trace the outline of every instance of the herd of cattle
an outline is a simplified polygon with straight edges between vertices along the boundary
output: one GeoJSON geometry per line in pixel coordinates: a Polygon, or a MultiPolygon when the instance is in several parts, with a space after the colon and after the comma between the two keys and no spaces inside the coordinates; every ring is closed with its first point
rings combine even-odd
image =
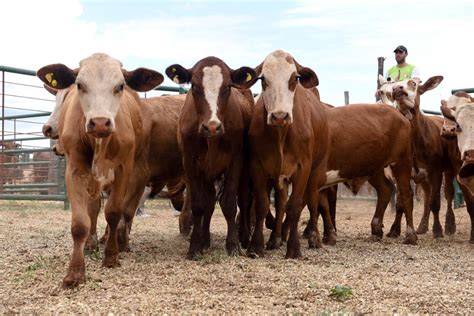
{"type": "MultiPolygon", "coordinates": [[[[188,69],[178,64],[170,65],[165,74],[177,84],[192,83],[188,94],[143,99],[136,93],[151,90],[163,82],[163,75],[146,67],[127,72],[118,60],[99,53],[82,60],[78,69],[71,69],[62,64],[52,64],[38,70],[37,75],[56,96],[56,107],[42,130],[46,136],[59,139],[54,152],[67,156],[66,183],[72,210],[71,231],[74,243],[71,261],[63,285],[71,288],[85,281],[84,251],[98,248],[96,225],[101,203],[100,194],[103,190],[109,194],[104,210],[107,228],[102,240],[105,244],[104,267],[119,267],[119,251],[129,250],[129,235],[137,206],[146,186],[157,192],[168,186],[168,195],[182,210],[179,220],[180,233],[187,234],[192,230],[187,258],[192,258],[210,246],[210,221],[218,200],[227,223],[226,249],[230,255],[239,255],[245,247],[247,256],[260,257],[264,255],[264,224],[272,230],[266,249],[276,249],[287,241],[286,258],[301,257],[298,224],[303,207],[308,207],[310,219],[304,232],[310,248],[336,243],[336,183],[344,182],[355,194],[367,180],[377,192],[377,205],[371,224],[373,239],[380,240],[383,235],[383,217],[392,193],[396,189],[396,218],[387,236],[400,237],[403,213],[407,223],[405,243],[417,244],[417,234],[427,232],[430,211],[434,214],[433,237],[443,237],[439,216],[441,183],[445,176],[445,193],[448,203],[453,196],[452,179],[458,176],[471,220],[470,242],[474,244],[474,100],[467,93],[458,93],[442,103],[442,111],[446,119],[424,115],[420,109],[420,95],[438,86],[443,77],[435,76],[422,83],[416,79],[389,83],[380,78],[383,104],[355,104],[336,108],[321,101],[317,88],[319,79],[313,70],[300,64],[288,53],[279,50],[269,54],[257,68],[244,67],[234,70],[217,57],[204,58],[188,69]],[[413,194],[410,184],[411,178],[420,183],[424,191],[425,212],[419,227],[415,230],[413,220],[413,194]],[[262,86],[262,93],[255,99],[249,88],[260,79],[262,86]],[[275,217],[270,213],[270,194],[273,190],[275,201],[275,217]],[[324,230],[322,241],[318,231],[319,213],[323,218],[324,230]]],[[[449,202],[445,230],[448,235],[455,232],[454,213],[449,202]]]]}

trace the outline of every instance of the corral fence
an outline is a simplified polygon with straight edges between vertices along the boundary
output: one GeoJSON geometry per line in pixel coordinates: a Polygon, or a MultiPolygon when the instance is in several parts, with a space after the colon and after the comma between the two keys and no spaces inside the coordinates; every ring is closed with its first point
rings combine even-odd
{"type": "MultiPolygon", "coordinates": [[[[0,200],[37,200],[64,201],[64,208],[68,207],[64,176],[65,168],[64,158],[54,155],[51,149],[55,142],[42,136],[41,129],[54,106],[54,97],[47,92],[37,78],[35,71],[4,66],[0,66],[2,117],[0,169],[0,200]]],[[[339,185],[338,198],[376,199],[376,193],[370,185],[364,184],[356,198],[344,185],[339,185]]],[[[184,88],[161,86],[154,90],[167,92],[180,93],[187,92],[184,88]]],[[[455,180],[455,208],[463,203],[462,193],[455,180]]],[[[474,93],[474,88],[467,88],[463,89],[453,89],[452,94],[458,91],[464,91],[468,93],[474,93]]],[[[425,114],[440,115],[440,112],[424,110],[425,114]]],[[[153,96],[153,91],[141,96],[153,96]]]]}
{"type": "MultiPolygon", "coordinates": [[[[0,146],[1,150],[0,163],[0,200],[31,200],[64,201],[64,209],[68,209],[68,203],[65,185],[65,159],[57,156],[51,151],[55,141],[45,138],[42,133],[42,126],[46,121],[55,105],[55,98],[45,90],[42,84],[36,76],[35,71],[4,66],[0,66],[1,94],[1,135],[0,146]]],[[[161,86],[154,91],[140,95],[146,97],[161,92],[186,93],[184,88],[161,86]]]]}

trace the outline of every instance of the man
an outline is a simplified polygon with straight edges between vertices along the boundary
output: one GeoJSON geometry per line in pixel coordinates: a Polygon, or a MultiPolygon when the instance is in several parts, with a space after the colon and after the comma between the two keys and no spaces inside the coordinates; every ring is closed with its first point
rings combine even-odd
{"type": "MultiPolygon", "coordinates": [[[[406,79],[416,78],[420,79],[420,74],[418,69],[416,66],[406,63],[406,58],[408,54],[407,48],[403,45],[399,45],[394,51],[397,64],[392,67],[386,72],[385,79],[393,82],[402,81],[406,79]]],[[[375,96],[378,97],[381,95],[380,90],[376,90],[375,96]]]]}
{"type": "Polygon", "coordinates": [[[393,81],[401,81],[407,79],[416,78],[420,78],[419,70],[416,66],[406,63],[406,58],[408,54],[407,48],[403,45],[399,45],[394,51],[397,64],[388,70],[386,74],[386,79],[390,78],[392,82],[393,81]]]}

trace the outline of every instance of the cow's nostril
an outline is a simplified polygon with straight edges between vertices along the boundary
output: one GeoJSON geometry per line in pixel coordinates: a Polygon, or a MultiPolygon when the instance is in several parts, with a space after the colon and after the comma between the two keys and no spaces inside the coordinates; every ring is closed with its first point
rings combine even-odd
{"type": "Polygon", "coordinates": [[[110,119],[107,119],[106,123],[105,124],[106,127],[110,127],[111,126],[111,122],[110,119]]]}
{"type": "Polygon", "coordinates": [[[92,120],[90,120],[88,126],[88,127],[93,128],[95,127],[95,122],[92,120]]]}
{"type": "Polygon", "coordinates": [[[285,113],[287,114],[285,115],[284,120],[288,120],[289,118],[289,113],[285,113]]]}

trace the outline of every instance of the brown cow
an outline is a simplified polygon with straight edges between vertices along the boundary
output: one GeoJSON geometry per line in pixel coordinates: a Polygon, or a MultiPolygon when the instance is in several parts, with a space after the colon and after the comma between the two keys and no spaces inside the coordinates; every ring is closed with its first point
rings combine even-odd
{"type": "Polygon", "coordinates": [[[446,103],[443,99],[441,109],[443,114],[446,118],[456,122],[457,126],[456,130],[458,150],[457,153],[452,155],[455,162],[457,162],[455,169],[457,172],[457,178],[460,183],[466,203],[467,210],[470,216],[471,222],[471,233],[470,242],[474,245],[474,98],[463,92],[458,92],[453,96],[446,103]]]}
{"type": "MultiPolygon", "coordinates": [[[[445,226],[446,234],[450,235],[455,233],[456,229],[454,212],[452,206],[454,195],[453,179],[454,179],[453,169],[449,162],[449,153],[454,150],[455,145],[451,142],[442,139],[439,134],[443,134],[441,126],[444,126],[443,121],[440,117],[434,116],[425,116],[418,110],[417,120],[422,120],[421,124],[414,125],[420,128],[424,136],[419,135],[415,144],[419,145],[420,141],[425,144],[420,148],[422,157],[422,167],[428,163],[433,162],[437,165],[430,168],[431,172],[437,173],[436,168],[443,164],[442,173],[444,176],[444,194],[447,201],[447,209],[445,221],[445,226]],[[429,148],[430,153],[426,153],[426,148],[429,148]],[[430,158],[425,157],[430,155],[430,158]],[[430,159],[430,162],[425,160],[430,159]]],[[[424,194],[424,209],[422,218],[417,229],[417,234],[423,234],[428,231],[429,223],[429,215],[434,203],[433,198],[436,200],[439,194],[440,186],[433,187],[433,173],[431,177],[425,177],[419,181],[414,181],[421,186],[424,194]],[[433,190],[437,191],[432,194],[433,190]]],[[[393,87],[401,83],[386,81],[383,77],[379,76],[381,96],[382,101],[389,105],[398,106],[394,99],[393,87]]],[[[432,232],[437,236],[442,236],[441,224],[436,223],[436,215],[434,215],[437,232],[432,232]]],[[[438,174],[437,176],[438,180],[442,176],[438,174]]],[[[407,83],[407,79],[402,84],[407,83]]],[[[407,115],[411,117],[411,113],[407,115]]],[[[422,173],[426,174],[426,170],[422,173]]]]}
{"type": "Polygon", "coordinates": [[[239,239],[236,228],[236,207],[237,201],[241,212],[240,237],[244,248],[248,241],[248,212],[250,205],[247,170],[245,152],[246,135],[250,120],[252,107],[254,103],[252,95],[248,87],[257,79],[254,70],[245,66],[233,71],[221,60],[215,57],[208,57],[199,61],[189,70],[178,64],[170,65],[166,70],[166,74],[175,82],[192,84],[191,90],[187,93],[185,103],[179,117],[178,134],[183,155],[183,163],[188,183],[187,189],[191,191],[193,227],[187,258],[192,258],[210,246],[210,234],[209,230],[210,220],[217,200],[215,182],[219,185],[219,202],[227,222],[228,228],[226,243],[227,252],[232,255],[240,254],[239,239]]]}
{"type": "MultiPolygon", "coordinates": [[[[410,79],[395,83],[392,87],[392,95],[396,106],[405,116],[409,118],[412,126],[413,134],[413,142],[416,149],[416,158],[419,163],[420,167],[425,168],[428,176],[428,184],[423,185],[425,195],[425,199],[429,199],[429,206],[434,217],[433,228],[433,234],[434,238],[438,238],[443,237],[443,230],[439,220],[440,198],[440,192],[443,176],[443,172],[453,175],[455,172],[448,153],[454,149],[454,142],[440,137],[443,123],[442,118],[431,117],[425,116],[420,110],[420,96],[426,92],[437,87],[444,77],[440,76],[436,76],[428,79],[424,84],[420,84],[419,80],[415,79],[410,79]]],[[[419,227],[419,233],[423,233],[427,230],[429,214],[429,210],[425,207],[425,211],[419,227]]],[[[393,226],[398,229],[401,214],[397,213],[396,219],[393,226]]],[[[455,229],[449,221],[449,216],[446,224],[450,233],[455,229]]]]}
{"type": "MultiPolygon", "coordinates": [[[[269,56],[258,69],[262,77],[263,92],[254,112],[251,128],[249,133],[252,147],[252,170],[257,202],[257,224],[250,249],[260,256],[263,252],[261,229],[262,222],[268,209],[268,200],[264,194],[268,179],[272,179],[275,184],[287,178],[294,182],[292,196],[287,204],[287,218],[293,229],[288,242],[287,257],[300,257],[299,244],[295,230],[302,205],[307,204],[311,214],[316,212],[318,190],[335,184],[353,179],[370,178],[375,186],[389,188],[379,201],[372,225],[376,235],[381,234],[383,212],[390,198],[391,184],[384,176],[383,169],[391,164],[398,181],[404,188],[400,190],[399,209],[407,213],[407,243],[416,243],[412,217],[412,195],[409,185],[411,170],[411,148],[409,122],[397,111],[387,106],[357,105],[332,109],[325,107],[311,90],[303,89],[297,80],[307,87],[312,87],[317,84],[317,78],[313,71],[302,67],[289,55],[279,50],[269,56]],[[308,160],[311,165],[306,169],[309,184],[298,193],[306,195],[295,196],[295,188],[301,190],[301,184],[296,181],[308,160]],[[375,179],[381,179],[382,183],[377,183],[375,179]],[[380,119],[373,121],[374,116],[380,119]]],[[[332,226],[327,211],[329,206],[325,205],[325,230],[332,226]]],[[[312,215],[311,222],[318,217],[312,215]]],[[[311,229],[316,230],[316,222],[311,229]]],[[[312,244],[310,237],[309,242],[310,248],[312,244]]]]}
{"type": "MultiPolygon", "coordinates": [[[[134,190],[141,191],[145,183],[149,183],[153,191],[160,191],[165,185],[174,193],[165,195],[172,201],[175,208],[183,211],[180,216],[180,232],[185,235],[189,234],[190,228],[190,197],[184,199],[182,191],[184,170],[181,161],[181,155],[177,140],[177,124],[179,113],[184,103],[185,95],[175,95],[150,98],[140,98],[143,126],[143,134],[148,136],[149,148],[148,164],[150,171],[150,179],[134,181],[138,187],[134,190]]],[[[53,138],[58,135],[58,121],[64,98],[69,89],[57,90],[47,87],[48,91],[56,96],[56,106],[48,120],[43,127],[43,132],[45,136],[53,138]]],[[[121,251],[129,251],[129,235],[134,215],[133,205],[136,199],[130,192],[125,202],[127,214],[119,227],[119,247],[121,251]]],[[[96,231],[95,227],[91,227],[91,236],[86,243],[86,250],[98,250],[96,231]]],[[[90,212],[96,218],[100,209],[100,200],[92,204],[93,208],[90,212]]],[[[56,153],[60,148],[59,142],[53,149],[56,153]]],[[[101,239],[101,243],[106,241],[107,233],[101,239]]],[[[94,224],[97,220],[92,220],[94,224]]]]}
{"type": "Polygon", "coordinates": [[[127,72],[119,61],[104,54],[95,54],[81,61],[79,69],[73,70],[62,64],[47,65],[36,73],[42,81],[53,88],[64,89],[74,85],[66,97],[59,121],[59,141],[63,148],[67,160],[66,175],[67,191],[72,210],[72,218],[71,231],[74,243],[72,257],[67,274],[63,281],[63,286],[68,287],[76,286],[85,281],[84,247],[91,227],[90,204],[96,202],[102,190],[111,191],[105,207],[105,217],[110,228],[103,261],[103,267],[119,267],[117,232],[117,228],[124,211],[124,200],[132,174],[149,172],[146,165],[147,149],[142,133],[142,123],[139,97],[135,91],[148,91],[163,82],[163,76],[157,72],[143,68],[127,72]]]}
{"type": "MultiPolygon", "coordinates": [[[[272,53],[255,70],[262,80],[262,93],[255,106],[249,133],[251,153],[251,169],[256,203],[256,225],[248,252],[249,256],[263,256],[264,241],[263,236],[263,222],[269,210],[269,202],[268,188],[273,187],[284,189],[285,183],[292,183],[292,192],[285,206],[286,214],[290,228],[286,258],[297,258],[301,256],[298,228],[298,223],[303,206],[307,203],[313,218],[317,211],[319,190],[326,181],[325,175],[328,146],[328,132],[324,109],[315,93],[310,89],[318,85],[318,79],[314,71],[297,63],[293,57],[287,53],[279,50],[272,53]]],[[[281,244],[281,215],[277,215],[276,227],[269,243],[281,244]]],[[[310,246],[315,246],[315,235],[308,239],[310,246]]]]}

